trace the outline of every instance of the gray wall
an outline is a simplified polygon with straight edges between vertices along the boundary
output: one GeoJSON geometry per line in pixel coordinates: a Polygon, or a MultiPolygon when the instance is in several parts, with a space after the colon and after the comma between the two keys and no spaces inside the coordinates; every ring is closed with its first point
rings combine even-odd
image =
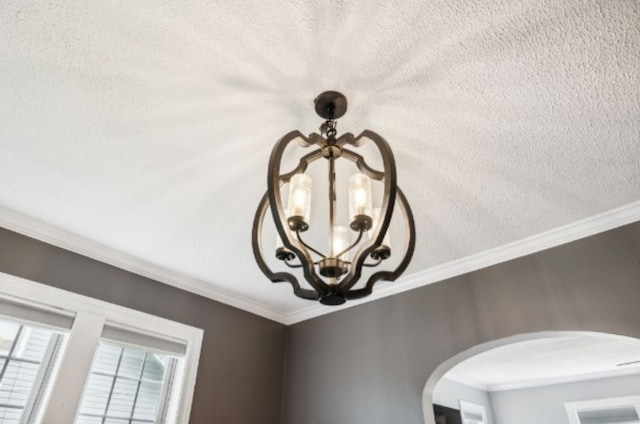
{"type": "Polygon", "coordinates": [[[625,227],[431,285],[293,325],[289,331],[286,368],[284,424],[390,424],[395,423],[414,424],[423,423],[421,396],[424,385],[432,371],[444,360],[477,344],[521,333],[554,330],[586,330],[640,337],[640,223],[625,227]]]}
{"type": "Polygon", "coordinates": [[[446,378],[441,378],[435,386],[433,393],[433,403],[456,409],[460,409],[460,400],[473,403],[479,405],[484,406],[487,420],[487,424],[493,424],[495,423],[490,394],[488,392],[453,381],[446,378]]]}
{"type": "Polygon", "coordinates": [[[564,403],[569,402],[636,395],[640,395],[640,375],[601,379],[570,383],[552,385],[523,389],[493,392],[490,395],[494,408],[495,424],[568,424],[568,419],[564,403]]]}
{"type": "Polygon", "coordinates": [[[422,423],[421,391],[431,372],[444,360],[474,345],[515,334],[549,330],[589,330],[640,337],[640,223],[619,229],[435,284],[297,324],[287,329],[282,325],[236,309],[127,272],[58,248],[0,229],[0,271],[203,328],[205,334],[191,421],[195,424],[279,423],[281,404],[284,424],[363,424],[422,423]],[[286,362],[284,404],[281,398],[284,357],[286,362]]]}
{"type": "Polygon", "coordinates": [[[231,307],[169,286],[31,239],[0,228],[0,271],[184,323],[204,329],[204,337],[190,424],[248,424],[265,423],[277,424],[281,422],[281,396],[286,326],[231,307]]]}

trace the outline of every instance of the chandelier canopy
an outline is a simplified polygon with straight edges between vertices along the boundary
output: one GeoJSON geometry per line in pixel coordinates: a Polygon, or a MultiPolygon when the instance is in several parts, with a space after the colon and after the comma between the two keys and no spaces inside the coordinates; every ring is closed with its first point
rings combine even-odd
{"type": "Polygon", "coordinates": [[[314,133],[306,137],[298,131],[292,131],[280,139],[273,148],[268,165],[267,190],[258,207],[253,224],[252,241],[254,255],[261,270],[273,282],[290,282],[296,296],[306,299],[317,300],[326,305],[336,305],[371,294],[374,284],[380,280],[394,281],[404,272],[412,257],[415,245],[415,227],[412,213],[406,198],[396,183],[396,168],[393,154],[386,141],[376,133],[366,130],[357,136],[347,133],[337,137],[336,120],[347,112],[347,100],[343,94],[333,91],[321,93],[315,100],[315,112],[325,120],[320,129],[320,134],[314,133]],[[313,247],[304,237],[316,229],[316,223],[312,223],[310,211],[312,200],[317,201],[312,194],[312,180],[308,172],[311,164],[323,158],[327,163],[327,225],[317,224],[327,237],[326,250],[317,246],[313,247]],[[405,226],[404,249],[391,249],[390,226],[397,205],[404,216],[401,222],[405,226]],[[285,151],[294,141],[303,148],[316,148],[300,157],[294,169],[287,172],[281,170],[285,151]],[[348,148],[360,148],[371,142],[379,153],[383,170],[371,168],[363,156],[348,148]],[[275,247],[263,249],[263,226],[267,211],[271,212],[277,234],[275,247]],[[356,172],[346,180],[337,176],[337,161],[349,161],[356,172]],[[265,250],[273,252],[277,264],[291,271],[273,272],[264,254],[265,250]],[[339,225],[341,212],[346,216],[348,211],[349,227],[339,225]],[[365,283],[359,284],[364,268],[372,268],[365,283]],[[393,256],[397,256],[394,269],[382,270],[393,256]],[[342,197],[348,198],[348,207],[339,208],[338,201],[342,197]],[[380,199],[374,208],[374,194],[379,194],[380,199]],[[288,194],[286,208],[283,200],[283,191],[288,194]],[[298,277],[304,278],[308,284],[302,286],[298,277]]]}

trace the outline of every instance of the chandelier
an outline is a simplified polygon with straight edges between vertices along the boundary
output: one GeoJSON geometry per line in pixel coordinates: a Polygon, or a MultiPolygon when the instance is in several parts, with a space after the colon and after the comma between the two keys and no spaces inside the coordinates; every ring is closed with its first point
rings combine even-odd
{"type": "Polygon", "coordinates": [[[337,137],[336,120],[347,112],[347,100],[343,94],[333,91],[321,93],[314,101],[316,113],[325,120],[320,129],[320,134],[314,133],[306,137],[298,131],[292,131],[281,138],[273,148],[268,165],[267,189],[257,209],[253,223],[252,240],[253,252],[260,270],[273,282],[290,282],[296,296],[306,299],[317,300],[326,305],[336,305],[371,294],[374,284],[380,280],[394,281],[404,272],[410,261],[415,247],[415,229],[412,212],[406,199],[396,182],[396,168],[393,154],[386,141],[376,133],[366,130],[356,137],[349,132],[337,137]],[[317,202],[318,198],[312,196],[312,179],[307,173],[311,164],[323,158],[327,162],[326,193],[327,205],[323,205],[328,212],[325,225],[319,224],[325,249],[312,245],[306,236],[316,229],[310,215],[312,199],[317,202]],[[275,248],[271,250],[272,262],[279,264],[283,271],[273,272],[263,251],[263,226],[268,209],[271,213],[277,234],[275,248]],[[391,249],[390,226],[397,205],[403,214],[404,234],[404,249],[391,249]],[[281,170],[284,152],[294,141],[303,148],[316,148],[297,159],[295,168],[287,172],[281,170]],[[353,150],[364,146],[371,142],[379,154],[383,170],[376,170],[367,163],[364,157],[353,150]],[[337,177],[337,161],[349,161],[355,172],[346,179],[337,177]],[[340,226],[340,206],[344,215],[348,215],[348,226],[340,226]],[[374,208],[372,185],[378,189],[380,199],[374,208]],[[348,200],[348,207],[338,204],[339,194],[348,200]],[[358,284],[363,275],[364,268],[371,268],[363,283],[358,284]],[[283,203],[283,191],[288,192],[287,205],[283,203]],[[391,270],[388,265],[392,257],[395,261],[391,270]],[[308,284],[301,284],[299,277],[304,278],[308,284]]]}

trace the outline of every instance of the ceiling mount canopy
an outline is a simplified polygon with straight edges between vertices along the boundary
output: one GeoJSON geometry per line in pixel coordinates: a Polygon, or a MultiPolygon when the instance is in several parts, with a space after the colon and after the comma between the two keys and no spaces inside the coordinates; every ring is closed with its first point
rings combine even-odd
{"type": "Polygon", "coordinates": [[[328,120],[337,119],[341,118],[347,112],[347,99],[343,94],[333,91],[322,92],[314,101],[316,113],[321,117],[328,120]]]}
{"type": "Polygon", "coordinates": [[[337,137],[336,120],[347,112],[346,96],[334,91],[326,91],[315,99],[315,112],[325,120],[320,129],[320,134],[314,133],[306,137],[298,131],[289,132],[277,142],[272,151],[268,167],[267,190],[258,207],[253,224],[252,241],[254,255],[261,270],[273,282],[290,282],[296,296],[330,305],[339,305],[350,299],[355,299],[369,295],[375,283],[380,280],[394,281],[402,274],[410,262],[415,246],[415,227],[411,210],[405,197],[396,182],[396,168],[393,154],[386,141],[376,133],[366,130],[357,136],[347,133],[337,137]],[[327,160],[327,191],[326,226],[318,219],[311,223],[311,201],[317,202],[309,172],[310,166],[320,159],[327,160]],[[303,148],[316,147],[312,151],[301,156],[294,169],[287,172],[281,170],[284,152],[294,141],[303,148]],[[400,223],[404,225],[404,249],[391,248],[390,226],[396,208],[403,214],[400,223]],[[362,147],[369,143],[373,144],[381,159],[382,170],[377,170],[370,166],[363,156],[350,149],[362,147]],[[263,225],[269,209],[277,234],[275,246],[263,246],[263,225]],[[338,178],[337,161],[348,162],[355,171],[347,178],[338,178]],[[315,239],[327,237],[327,241],[319,246],[307,240],[307,236],[316,230],[315,239]],[[269,260],[286,271],[273,272],[269,260]],[[348,216],[348,226],[338,224],[348,216]],[[283,200],[283,192],[287,194],[287,207],[283,200]],[[374,194],[379,194],[379,201],[374,203],[374,194]],[[270,252],[271,257],[265,257],[264,251],[270,252]],[[342,198],[349,200],[339,204],[342,198]]]}

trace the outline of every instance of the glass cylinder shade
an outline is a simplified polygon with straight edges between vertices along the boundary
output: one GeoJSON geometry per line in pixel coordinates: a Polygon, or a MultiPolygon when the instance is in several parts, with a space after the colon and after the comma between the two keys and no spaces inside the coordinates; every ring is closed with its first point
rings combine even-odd
{"type": "MultiPolygon", "coordinates": [[[[367,228],[370,227],[370,222],[372,214],[372,206],[371,183],[370,178],[363,174],[359,173],[357,174],[353,174],[349,179],[348,189],[349,193],[349,209],[351,222],[353,223],[365,220],[369,222],[367,228]]],[[[354,225],[351,226],[355,229],[354,225]]]]}
{"type": "MultiPolygon", "coordinates": [[[[332,256],[337,255],[349,247],[349,231],[347,227],[343,226],[335,226],[333,230],[333,237],[332,256]]],[[[348,261],[348,252],[346,252],[337,258],[344,261],[348,261]]]]}
{"type": "Polygon", "coordinates": [[[291,179],[289,185],[288,207],[289,217],[301,219],[307,224],[309,224],[310,216],[311,190],[311,178],[304,174],[296,174],[291,179]]]}

